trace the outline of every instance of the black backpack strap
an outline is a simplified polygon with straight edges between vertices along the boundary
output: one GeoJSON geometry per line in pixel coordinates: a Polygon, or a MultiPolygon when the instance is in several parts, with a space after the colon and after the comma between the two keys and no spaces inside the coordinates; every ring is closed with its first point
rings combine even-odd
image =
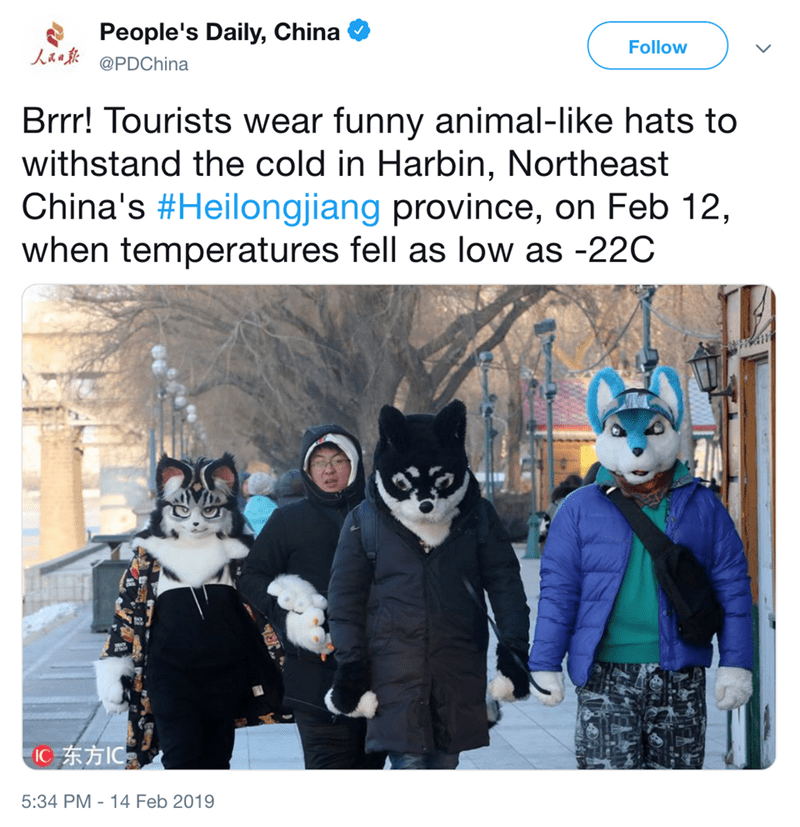
{"type": "Polygon", "coordinates": [[[490,529],[490,519],[489,514],[490,504],[487,499],[480,498],[478,505],[478,516],[476,530],[477,541],[479,545],[484,545],[487,543],[490,529]]]}
{"type": "Polygon", "coordinates": [[[655,525],[643,512],[633,499],[624,496],[620,489],[615,487],[604,491],[606,495],[620,511],[626,519],[647,550],[654,558],[658,558],[672,543],[668,536],[655,525]]]}
{"type": "Polygon", "coordinates": [[[361,542],[366,556],[374,568],[376,563],[378,544],[378,514],[375,508],[366,505],[358,508],[358,515],[360,522],[361,542]]]}

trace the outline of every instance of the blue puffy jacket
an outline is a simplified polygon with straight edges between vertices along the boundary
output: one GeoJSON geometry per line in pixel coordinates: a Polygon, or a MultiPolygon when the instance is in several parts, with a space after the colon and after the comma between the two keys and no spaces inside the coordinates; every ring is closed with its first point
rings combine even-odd
{"type": "MultiPolygon", "coordinates": [[[[541,562],[538,615],[529,663],[530,671],[560,671],[564,655],[568,654],[568,670],[574,685],[585,685],[627,566],[633,533],[629,523],[598,485],[591,485],[573,492],[562,504],[552,522],[541,562]]],[[[742,544],[729,514],[711,491],[694,479],[671,490],[666,532],[673,541],[689,548],[705,568],[725,613],[724,627],[718,638],[720,665],[752,669],[753,655],[750,582],[742,544]]],[[[713,652],[711,645],[700,647],[687,644],[679,637],[677,617],[659,587],[660,666],[669,671],[691,666],[710,666],[713,652]]]]}

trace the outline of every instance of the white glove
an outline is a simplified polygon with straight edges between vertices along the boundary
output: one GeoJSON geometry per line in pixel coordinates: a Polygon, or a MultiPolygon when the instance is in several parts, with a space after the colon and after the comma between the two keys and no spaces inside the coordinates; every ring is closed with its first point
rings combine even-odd
{"type": "Polygon", "coordinates": [[[718,667],[715,686],[715,694],[717,708],[721,710],[731,710],[736,709],[744,704],[750,699],[753,690],[752,679],[752,672],[743,668],[735,667],[718,667]]]}
{"type": "Polygon", "coordinates": [[[489,683],[487,688],[488,694],[493,700],[504,702],[513,702],[517,700],[513,691],[514,687],[512,681],[502,673],[498,673],[489,683]]]}
{"type": "Polygon", "coordinates": [[[565,694],[563,673],[551,671],[536,671],[531,673],[532,680],[541,688],[550,692],[549,696],[538,691],[535,686],[531,685],[531,694],[544,706],[554,707],[563,701],[565,694]]]}
{"type": "Polygon", "coordinates": [[[133,660],[128,657],[108,657],[95,662],[96,685],[98,696],[107,712],[117,714],[124,712],[128,709],[129,704],[125,698],[122,677],[134,677],[134,667],[133,660]]]}
{"type": "Polygon", "coordinates": [[[317,592],[312,584],[293,574],[281,574],[266,587],[269,594],[276,597],[279,606],[288,611],[302,612],[311,607],[322,609],[327,608],[327,600],[317,592]]]}
{"type": "Polygon", "coordinates": [[[500,702],[512,703],[529,697],[530,693],[521,697],[514,694],[514,685],[511,679],[499,671],[494,678],[489,683],[487,689],[489,697],[500,702]]]}
{"type": "Polygon", "coordinates": [[[321,608],[311,607],[301,613],[294,611],[288,611],[286,618],[286,631],[288,639],[297,646],[321,655],[327,654],[333,650],[330,634],[326,633],[323,627],[325,620],[325,613],[321,608]]]}

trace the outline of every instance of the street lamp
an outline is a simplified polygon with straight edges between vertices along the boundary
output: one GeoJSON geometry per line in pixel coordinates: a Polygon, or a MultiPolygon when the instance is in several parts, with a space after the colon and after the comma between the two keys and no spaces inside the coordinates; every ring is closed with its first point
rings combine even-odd
{"type": "Polygon", "coordinates": [[[643,384],[649,385],[650,380],[652,373],[658,365],[659,359],[659,354],[657,349],[648,347],[644,347],[636,354],[635,361],[637,370],[644,374],[644,380],[643,384]]]}
{"type": "MultiPolygon", "coordinates": [[[[720,362],[721,354],[713,351],[700,342],[692,358],[686,361],[692,368],[696,382],[701,391],[707,393],[710,405],[714,396],[727,397],[736,402],[736,376],[731,376],[725,389],[721,391],[716,390],[719,384],[720,362]]],[[[718,433],[720,449],[722,451],[723,428],[724,422],[722,405],[719,405],[719,418],[718,433]]]]}
{"type": "MultiPolygon", "coordinates": [[[[192,427],[190,433],[193,437],[195,425],[198,419],[196,406],[193,404],[187,404],[186,409],[185,419],[192,427]]],[[[187,441],[188,447],[191,447],[192,442],[190,437],[187,441]]],[[[186,452],[192,455],[191,449],[186,452]]]]}
{"type": "Polygon", "coordinates": [[[183,410],[187,404],[186,394],[187,390],[185,386],[179,383],[173,381],[168,388],[173,397],[172,404],[172,431],[171,436],[172,456],[175,457],[182,455],[183,451],[183,410]]]}
{"type": "Polygon", "coordinates": [[[548,473],[548,502],[555,487],[554,480],[553,429],[553,402],[557,394],[557,385],[552,380],[552,347],[555,339],[556,321],[552,319],[547,319],[534,325],[534,333],[541,338],[541,342],[546,358],[546,380],[543,391],[547,406],[548,473]]]}
{"type": "Polygon", "coordinates": [[[534,406],[535,391],[539,384],[535,377],[530,377],[526,393],[528,402],[529,416],[526,426],[529,436],[529,440],[531,487],[531,498],[529,524],[526,553],[524,557],[528,559],[538,559],[541,555],[539,544],[540,525],[536,506],[535,455],[536,424],[534,406]]]}
{"type": "MultiPolygon", "coordinates": [[[[152,347],[150,353],[152,360],[151,368],[155,381],[155,396],[158,408],[159,448],[159,456],[163,454],[164,448],[164,412],[163,405],[166,394],[164,387],[164,380],[168,371],[166,346],[160,344],[152,347]]],[[[156,482],[155,478],[156,468],[156,446],[155,431],[151,421],[149,432],[150,487],[154,493],[156,489],[156,482]]]]}
{"type": "Polygon", "coordinates": [[[484,420],[485,438],[485,483],[486,497],[490,502],[494,502],[493,464],[492,447],[492,442],[496,433],[492,426],[493,407],[497,396],[488,393],[488,368],[493,359],[493,353],[485,351],[480,353],[478,357],[483,374],[483,399],[481,405],[481,414],[484,420]]]}
{"type": "Polygon", "coordinates": [[[719,373],[721,354],[713,351],[700,342],[694,356],[687,361],[691,366],[699,388],[709,396],[709,402],[713,396],[722,396],[729,397],[736,402],[736,383],[735,376],[731,376],[725,389],[721,391],[715,391],[719,384],[719,373]]]}
{"type": "Polygon", "coordinates": [[[152,365],[152,372],[159,379],[165,376],[167,372],[167,348],[163,345],[156,345],[151,348],[151,356],[153,360],[152,365]]]}
{"type": "Polygon", "coordinates": [[[633,290],[638,296],[642,310],[643,342],[642,350],[637,353],[635,359],[636,367],[644,376],[644,384],[649,385],[652,374],[659,362],[659,355],[657,349],[650,347],[650,320],[652,299],[657,289],[655,285],[640,285],[633,290]]]}

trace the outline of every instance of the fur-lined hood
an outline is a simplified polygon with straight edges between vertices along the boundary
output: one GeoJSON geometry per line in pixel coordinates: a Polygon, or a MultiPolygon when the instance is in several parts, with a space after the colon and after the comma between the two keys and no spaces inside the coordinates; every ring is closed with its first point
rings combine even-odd
{"type": "Polygon", "coordinates": [[[349,512],[364,499],[365,485],[365,474],[363,464],[362,451],[359,441],[350,433],[340,426],[333,424],[323,424],[309,428],[302,437],[299,460],[299,465],[307,498],[325,507],[342,508],[346,507],[349,512]],[[314,484],[306,470],[306,461],[315,444],[323,444],[330,441],[339,446],[349,456],[354,473],[349,484],[343,491],[332,493],[323,491],[314,484]],[[327,436],[333,436],[332,440],[326,440],[327,436]],[[341,436],[345,439],[336,439],[341,436]]]}

